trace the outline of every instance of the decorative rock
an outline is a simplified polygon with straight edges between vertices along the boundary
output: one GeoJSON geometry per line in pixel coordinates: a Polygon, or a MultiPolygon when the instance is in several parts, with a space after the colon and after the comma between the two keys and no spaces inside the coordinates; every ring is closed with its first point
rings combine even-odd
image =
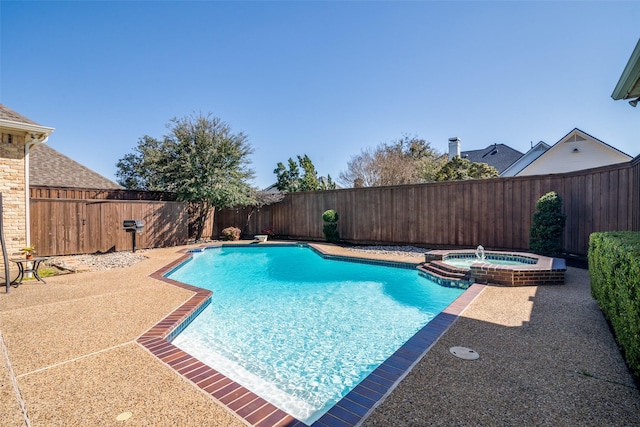
{"type": "Polygon", "coordinates": [[[59,257],[55,257],[48,260],[47,264],[66,270],[77,272],[80,271],[103,271],[118,268],[128,267],[148,258],[143,253],[145,252],[140,250],[135,253],[127,251],[115,252],[103,254],[79,255],[59,257]]]}
{"type": "Polygon", "coordinates": [[[404,256],[417,257],[424,257],[425,252],[429,251],[428,249],[411,246],[364,246],[360,247],[351,247],[345,248],[349,251],[371,253],[375,254],[390,255],[404,256]]]}

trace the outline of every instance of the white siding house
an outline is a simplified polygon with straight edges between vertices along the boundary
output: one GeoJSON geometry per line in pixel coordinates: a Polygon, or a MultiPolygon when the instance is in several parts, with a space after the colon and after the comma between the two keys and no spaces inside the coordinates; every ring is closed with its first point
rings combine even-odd
{"type": "Polygon", "coordinates": [[[540,141],[535,145],[521,157],[512,164],[500,174],[500,176],[507,177],[517,176],[521,171],[535,161],[539,157],[543,154],[550,149],[550,146],[542,141],[540,141]]]}
{"type": "Polygon", "coordinates": [[[538,175],[569,172],[620,163],[631,161],[632,157],[586,133],[576,128],[571,131],[564,137],[518,173],[515,176],[538,175]]]}

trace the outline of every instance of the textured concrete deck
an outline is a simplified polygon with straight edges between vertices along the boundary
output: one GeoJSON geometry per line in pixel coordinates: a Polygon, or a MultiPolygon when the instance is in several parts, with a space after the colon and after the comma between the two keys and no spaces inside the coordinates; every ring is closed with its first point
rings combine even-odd
{"type": "MultiPolygon", "coordinates": [[[[403,381],[363,424],[368,426],[457,424],[462,425],[637,425],[640,418],[640,396],[624,364],[601,313],[589,293],[589,279],[586,271],[568,268],[565,286],[510,288],[487,287],[403,381]],[[480,359],[472,361],[459,360],[447,352],[450,346],[467,346],[479,352],[480,359]]],[[[110,425],[178,425],[239,426],[245,423],[167,367],[136,343],[135,339],[191,297],[191,292],[152,279],[147,276],[180,256],[176,248],[147,251],[149,259],[130,267],[104,272],[88,272],[47,278],[48,285],[31,281],[6,294],[0,289],[0,331],[28,418],[33,426],[110,425]],[[116,420],[124,412],[132,412],[127,422],[116,420]]],[[[0,424],[20,427],[26,425],[4,355],[0,350],[0,424]]]]}
{"type": "Polygon", "coordinates": [[[389,397],[365,422],[364,426],[415,425],[530,425],[574,426],[640,426],[640,395],[617,348],[609,329],[596,303],[590,295],[588,271],[568,267],[565,286],[516,287],[487,287],[389,397]],[[452,345],[473,348],[480,356],[479,360],[469,361],[452,357],[448,350],[452,345]]]}
{"type": "MultiPolygon", "coordinates": [[[[174,425],[240,426],[244,423],[173,372],[135,342],[136,338],[191,297],[191,292],[148,278],[149,274],[177,258],[176,248],[148,251],[150,258],[133,266],[104,272],[87,272],[46,278],[48,285],[31,281],[11,290],[8,295],[0,291],[0,328],[28,415],[32,426],[56,426],[123,425],[116,417],[125,411],[133,414],[126,424],[155,426],[174,425]]],[[[0,425],[25,425],[13,388],[5,386],[6,370],[4,366],[0,391],[0,425]]]]}

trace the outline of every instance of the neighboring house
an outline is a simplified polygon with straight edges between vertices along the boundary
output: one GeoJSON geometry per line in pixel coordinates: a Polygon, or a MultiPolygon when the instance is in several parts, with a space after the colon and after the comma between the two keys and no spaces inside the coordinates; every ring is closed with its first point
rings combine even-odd
{"type": "Polygon", "coordinates": [[[640,39],[635,47],[627,64],[612,94],[613,100],[632,99],[629,104],[636,108],[640,99],[640,39]]]}
{"type": "Polygon", "coordinates": [[[281,191],[277,188],[277,184],[275,183],[271,185],[259,191],[261,191],[267,193],[280,193],[281,191]]]}
{"type": "MultiPolygon", "coordinates": [[[[54,128],[42,126],[12,110],[0,103],[0,130],[1,134],[0,149],[0,191],[2,195],[3,209],[3,224],[5,241],[9,257],[19,255],[20,249],[30,244],[29,227],[29,164],[30,152],[37,146],[47,141],[54,128]]],[[[4,271],[4,259],[0,255],[0,271],[4,271]]]]}
{"type": "Polygon", "coordinates": [[[468,160],[473,163],[485,163],[495,168],[500,174],[517,160],[523,156],[523,153],[504,144],[493,144],[483,149],[476,150],[460,151],[461,140],[458,137],[449,138],[449,160],[455,156],[459,156],[468,160]]]}
{"type": "Polygon", "coordinates": [[[540,141],[535,145],[528,151],[500,174],[500,176],[504,177],[508,177],[517,176],[520,172],[548,150],[552,147],[542,141],[540,141]]]}
{"type": "Polygon", "coordinates": [[[123,189],[123,187],[75,161],[59,152],[47,145],[40,145],[31,149],[30,164],[30,186],[40,186],[107,190],[116,189],[123,189]]]}
{"type": "Polygon", "coordinates": [[[588,134],[579,129],[575,128],[531,163],[514,176],[537,175],[570,172],[631,161],[632,157],[588,134]]]}

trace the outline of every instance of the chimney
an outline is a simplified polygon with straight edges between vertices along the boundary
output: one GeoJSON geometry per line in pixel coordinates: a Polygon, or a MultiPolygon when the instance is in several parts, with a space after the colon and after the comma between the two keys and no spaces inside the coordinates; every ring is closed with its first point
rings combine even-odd
{"type": "Polygon", "coordinates": [[[457,137],[452,137],[454,138],[449,138],[449,153],[448,158],[450,161],[453,157],[457,156],[460,157],[460,146],[461,140],[457,137]]]}

